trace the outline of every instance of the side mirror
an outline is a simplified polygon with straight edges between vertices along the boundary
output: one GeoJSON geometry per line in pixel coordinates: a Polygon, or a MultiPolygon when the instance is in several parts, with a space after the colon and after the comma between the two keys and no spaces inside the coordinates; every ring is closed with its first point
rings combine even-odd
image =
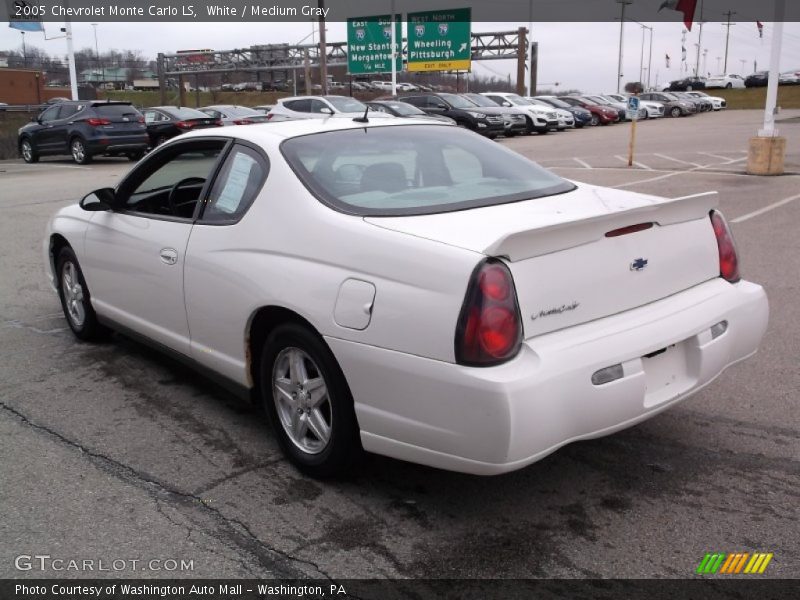
{"type": "Polygon", "coordinates": [[[86,211],[108,211],[112,209],[115,199],[115,192],[113,188],[101,188],[90,193],[83,197],[79,203],[79,206],[86,211]]]}
{"type": "Polygon", "coordinates": [[[513,106],[510,102],[506,101],[504,101],[502,105],[505,107],[511,107],[513,106]]]}
{"type": "Polygon", "coordinates": [[[39,116],[35,116],[31,118],[30,121],[33,122],[41,124],[41,119],[39,116]]]}
{"type": "Polygon", "coordinates": [[[324,107],[320,109],[320,112],[323,114],[332,115],[333,113],[333,112],[330,108],[326,107],[324,107]]]}
{"type": "Polygon", "coordinates": [[[438,103],[435,108],[447,110],[448,106],[446,104],[442,103],[438,103]]]}

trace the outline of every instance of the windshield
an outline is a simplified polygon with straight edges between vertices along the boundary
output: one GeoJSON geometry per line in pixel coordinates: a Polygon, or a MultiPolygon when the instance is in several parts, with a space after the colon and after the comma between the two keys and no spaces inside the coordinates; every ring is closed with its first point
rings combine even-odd
{"type": "Polygon", "coordinates": [[[425,115],[427,114],[420,109],[407,103],[397,101],[399,102],[384,102],[382,103],[400,115],[406,116],[425,115]]]}
{"type": "Polygon", "coordinates": [[[574,97],[570,97],[570,100],[575,102],[579,105],[585,107],[590,106],[594,103],[590,103],[589,101],[582,98],[574,97]]]}
{"type": "Polygon", "coordinates": [[[572,190],[574,185],[547,171],[516,153],[469,131],[448,128],[446,132],[437,126],[415,125],[409,126],[374,127],[324,132],[288,139],[281,144],[282,153],[307,188],[323,202],[342,212],[368,216],[394,216],[439,213],[543,197],[572,190]]]}
{"type": "Polygon", "coordinates": [[[596,103],[596,104],[603,105],[608,105],[610,104],[609,100],[599,96],[586,96],[585,98],[596,103]]]}
{"type": "Polygon", "coordinates": [[[540,100],[552,106],[559,108],[570,108],[571,105],[559,99],[555,98],[541,98],[540,100]]]}
{"type": "Polygon", "coordinates": [[[500,105],[488,98],[479,94],[474,94],[464,94],[468,99],[479,106],[486,107],[491,107],[496,108],[500,105]]]}
{"type": "Polygon", "coordinates": [[[662,94],[667,98],[671,100],[679,100],[679,97],[672,93],[666,93],[666,92],[662,94]]]}
{"type": "Polygon", "coordinates": [[[477,106],[475,103],[461,96],[453,94],[444,93],[439,96],[452,106],[452,107],[462,109],[473,109],[477,106]]]}
{"type": "Polygon", "coordinates": [[[525,106],[533,104],[531,102],[520,96],[515,94],[509,94],[504,98],[512,103],[512,104],[525,106]]]}
{"type": "Polygon", "coordinates": [[[338,111],[348,113],[364,113],[368,107],[359,101],[352,98],[341,96],[326,96],[325,99],[338,111]]]}

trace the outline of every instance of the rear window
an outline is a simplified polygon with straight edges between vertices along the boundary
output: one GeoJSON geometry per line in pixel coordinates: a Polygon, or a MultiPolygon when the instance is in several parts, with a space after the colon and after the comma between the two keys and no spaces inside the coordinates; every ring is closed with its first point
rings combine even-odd
{"type": "Polygon", "coordinates": [[[138,110],[129,104],[110,104],[106,105],[94,105],[93,107],[98,116],[109,118],[112,117],[138,116],[139,114],[138,110]]]}
{"type": "Polygon", "coordinates": [[[368,216],[391,216],[439,213],[537,198],[570,191],[574,185],[547,171],[516,153],[469,131],[428,125],[378,127],[317,133],[285,140],[281,145],[283,155],[308,189],[325,204],[346,213],[368,216]]]}
{"type": "Polygon", "coordinates": [[[181,107],[183,108],[171,109],[170,108],[170,112],[176,117],[180,119],[206,119],[210,116],[198,110],[189,108],[181,107]]]}

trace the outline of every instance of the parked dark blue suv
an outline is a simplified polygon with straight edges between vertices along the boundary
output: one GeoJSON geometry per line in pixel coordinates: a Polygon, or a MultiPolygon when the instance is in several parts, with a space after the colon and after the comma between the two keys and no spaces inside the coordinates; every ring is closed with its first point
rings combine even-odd
{"type": "Polygon", "coordinates": [[[35,163],[43,155],[70,155],[77,164],[87,164],[96,155],[125,156],[134,161],[142,157],[150,144],[143,116],[130,102],[98,101],[65,101],[48,108],[18,131],[18,149],[26,163],[35,163]]]}

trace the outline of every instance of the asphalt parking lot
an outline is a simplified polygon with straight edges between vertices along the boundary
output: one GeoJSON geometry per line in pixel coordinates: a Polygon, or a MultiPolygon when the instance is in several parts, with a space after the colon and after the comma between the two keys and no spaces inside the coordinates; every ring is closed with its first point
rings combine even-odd
{"type": "Polygon", "coordinates": [[[102,346],[78,343],[67,328],[56,297],[46,284],[39,246],[50,213],[95,188],[113,185],[132,163],[108,158],[81,168],[64,159],[49,159],[32,166],[16,161],[0,162],[0,354],[0,577],[76,577],[109,574],[15,569],[16,556],[43,554],[65,559],[192,560],[192,572],[121,571],[127,577],[328,577],[335,578],[690,577],[705,552],[763,551],[775,553],[765,577],[796,577],[800,556],[800,273],[800,111],[787,111],[779,125],[788,142],[787,176],[761,179],[744,175],[748,137],[758,130],[761,112],[734,111],[640,124],[635,168],[626,167],[628,124],[511,139],[500,142],[573,180],[674,197],[715,190],[737,238],[744,277],[765,285],[771,304],[770,326],[758,355],[728,371],[695,397],[647,422],[604,439],[576,443],[521,471],[493,478],[471,477],[371,456],[351,481],[319,482],[304,477],[283,459],[274,438],[257,412],[188,369],[122,336],[102,346]]]}

